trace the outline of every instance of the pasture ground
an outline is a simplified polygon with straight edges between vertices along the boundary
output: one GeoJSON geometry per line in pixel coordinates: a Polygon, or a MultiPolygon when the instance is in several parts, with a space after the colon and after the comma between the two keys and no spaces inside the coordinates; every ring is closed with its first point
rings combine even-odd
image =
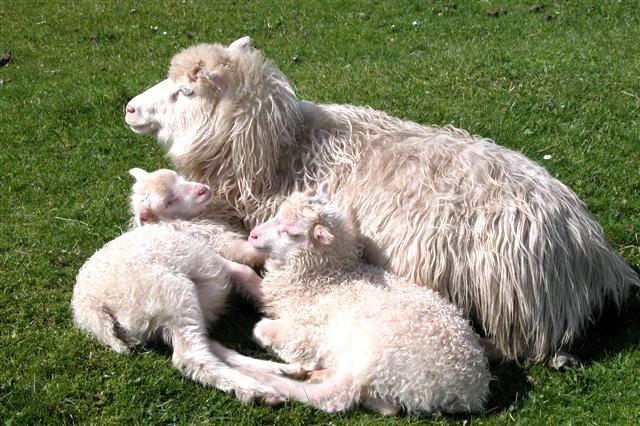
{"type": "MultiPolygon", "coordinates": [[[[0,419],[7,424],[62,423],[121,424],[127,423],[180,424],[465,424],[637,424],[640,420],[640,316],[637,303],[617,316],[609,312],[574,349],[585,365],[560,372],[528,363],[495,365],[489,411],[476,416],[386,419],[360,409],[332,416],[300,404],[288,403],[278,409],[240,404],[232,397],[187,381],[172,367],[167,350],[149,348],[126,358],[115,354],[73,329],[69,306],[74,277],[86,258],[127,227],[128,168],[167,166],[162,150],[152,138],[135,136],[123,123],[123,106],[128,99],[164,77],[169,59],[180,49],[198,42],[228,42],[247,34],[291,78],[300,97],[318,102],[364,104],[424,124],[455,125],[527,154],[576,191],[603,226],[612,243],[630,265],[640,265],[640,79],[640,7],[637,1],[544,2],[472,1],[395,2],[325,1],[223,2],[163,1],[64,2],[0,0],[0,56],[11,51],[11,60],[0,68],[0,284],[0,419]]],[[[226,344],[254,356],[268,356],[249,343],[250,328],[257,315],[243,303],[233,303],[213,334],[226,344]]]]}

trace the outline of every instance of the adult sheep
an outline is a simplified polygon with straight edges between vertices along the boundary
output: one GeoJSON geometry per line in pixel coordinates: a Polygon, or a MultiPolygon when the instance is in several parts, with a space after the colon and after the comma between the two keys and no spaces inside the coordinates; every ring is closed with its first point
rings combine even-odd
{"type": "Polygon", "coordinates": [[[369,260],[415,282],[434,288],[469,314],[506,359],[523,358],[541,361],[570,346],[608,299],[620,306],[632,286],[640,285],[639,278],[610,247],[601,228],[574,193],[539,166],[522,155],[453,127],[430,127],[395,118],[377,110],[346,105],[321,105],[298,100],[286,76],[269,60],[251,46],[250,37],[242,37],[226,47],[219,44],[202,44],[185,49],[172,59],[167,78],[130,101],[125,108],[125,121],[136,134],[152,134],[163,144],[176,168],[188,178],[207,183],[226,201],[229,212],[242,219],[248,228],[269,218],[286,195],[325,180],[337,203],[354,209],[365,239],[365,253],[369,260]]]}

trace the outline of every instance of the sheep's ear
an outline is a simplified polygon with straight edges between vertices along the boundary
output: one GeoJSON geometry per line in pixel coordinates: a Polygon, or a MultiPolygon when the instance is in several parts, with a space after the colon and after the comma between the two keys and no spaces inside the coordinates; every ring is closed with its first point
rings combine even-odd
{"type": "Polygon", "coordinates": [[[133,168],[129,170],[129,174],[135,178],[137,182],[138,181],[144,180],[147,176],[148,178],[149,173],[144,170],[140,168],[133,168]]]}
{"type": "Polygon", "coordinates": [[[229,50],[242,50],[246,49],[252,45],[252,39],[248,36],[244,36],[232,42],[228,47],[229,50]]]}
{"type": "Polygon", "coordinates": [[[221,96],[224,96],[226,93],[228,88],[228,84],[224,78],[220,74],[213,72],[205,72],[202,74],[209,82],[209,83],[217,89],[221,96]]]}
{"type": "Polygon", "coordinates": [[[328,188],[329,190],[329,184],[327,181],[323,181],[325,182],[320,183],[317,189],[317,196],[323,199],[329,200],[328,188]]]}
{"type": "Polygon", "coordinates": [[[314,227],[313,232],[313,236],[314,240],[323,245],[329,245],[332,243],[334,236],[325,226],[319,224],[314,227]]]}

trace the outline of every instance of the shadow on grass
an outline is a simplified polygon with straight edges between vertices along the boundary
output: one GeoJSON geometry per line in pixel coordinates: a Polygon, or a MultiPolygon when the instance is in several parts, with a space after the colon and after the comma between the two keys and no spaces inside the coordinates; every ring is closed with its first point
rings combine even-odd
{"type": "Polygon", "coordinates": [[[507,410],[511,411],[515,409],[519,401],[523,400],[527,393],[533,389],[531,382],[522,366],[515,362],[505,362],[503,363],[495,363],[491,365],[490,369],[493,379],[490,385],[490,397],[485,415],[495,415],[507,410]]]}
{"type": "Polygon", "coordinates": [[[634,289],[629,299],[620,310],[611,305],[605,308],[595,323],[588,328],[584,338],[574,344],[571,353],[579,357],[583,364],[587,365],[597,362],[633,347],[640,345],[640,329],[638,325],[640,321],[640,289],[634,289]]]}

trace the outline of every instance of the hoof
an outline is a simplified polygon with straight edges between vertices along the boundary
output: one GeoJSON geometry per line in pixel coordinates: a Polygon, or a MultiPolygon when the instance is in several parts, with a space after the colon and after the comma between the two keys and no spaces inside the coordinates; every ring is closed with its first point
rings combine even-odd
{"type": "Polygon", "coordinates": [[[558,352],[549,362],[550,367],[558,370],[569,367],[573,367],[577,366],[581,364],[581,362],[579,358],[573,355],[563,352],[558,352]]]}

